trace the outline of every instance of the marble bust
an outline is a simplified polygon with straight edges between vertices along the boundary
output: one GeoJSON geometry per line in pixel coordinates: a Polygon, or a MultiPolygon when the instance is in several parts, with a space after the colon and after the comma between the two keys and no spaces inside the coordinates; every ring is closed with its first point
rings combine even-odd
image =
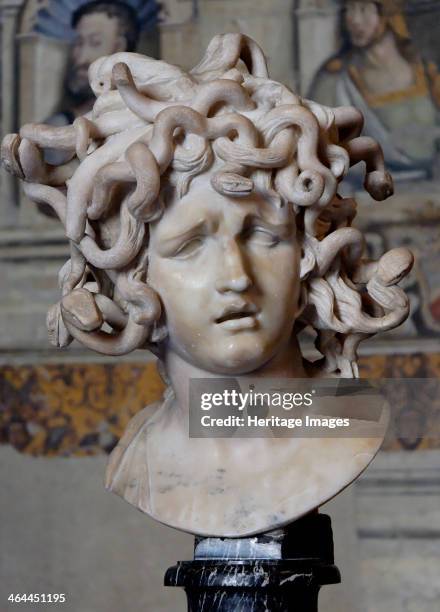
{"type": "Polygon", "coordinates": [[[358,377],[357,348],[361,340],[399,325],[408,315],[408,299],[396,283],[412,268],[412,253],[402,248],[388,252],[377,262],[365,258],[363,235],[351,225],[357,209],[354,200],[340,197],[337,189],[352,165],[365,161],[365,189],[378,201],[392,194],[392,181],[385,169],[380,145],[361,135],[363,116],[353,107],[328,108],[297,96],[285,86],[269,78],[264,54],[254,41],[240,33],[215,36],[201,61],[191,72],[133,53],[119,53],[97,60],[89,70],[90,84],[97,98],[92,111],[65,127],[30,124],[2,140],[2,164],[24,181],[24,189],[30,200],[52,206],[63,224],[70,244],[70,258],[60,271],[61,300],[50,309],[47,321],[51,342],[64,347],[75,339],[93,350],[112,356],[147,347],[158,357],[159,370],[168,386],[162,401],[136,414],[110,458],[105,485],[142,511],[173,527],[202,535],[245,536],[282,526],[319,507],[353,481],[368,466],[381,444],[382,438],[286,438],[200,439],[188,437],[188,385],[191,378],[244,377],[358,377]],[[297,336],[305,326],[315,331],[320,359],[311,363],[303,358],[297,336]],[[69,160],[57,167],[44,162],[45,147],[67,152],[69,160]]]}

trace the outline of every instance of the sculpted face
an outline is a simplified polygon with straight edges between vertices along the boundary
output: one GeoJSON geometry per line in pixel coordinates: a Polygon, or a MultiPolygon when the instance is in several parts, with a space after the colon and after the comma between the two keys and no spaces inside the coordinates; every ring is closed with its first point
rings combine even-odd
{"type": "Polygon", "coordinates": [[[179,201],[175,198],[170,203],[161,219],[150,227],[148,282],[158,293],[165,309],[169,348],[191,363],[206,370],[218,373],[240,373],[249,372],[261,366],[274,356],[290,336],[296,314],[299,294],[299,250],[295,236],[294,215],[289,206],[278,211],[270,200],[254,193],[246,198],[230,198],[215,192],[204,177],[197,177],[193,182],[189,193],[179,201]]]}
{"type": "Polygon", "coordinates": [[[347,4],[345,16],[346,26],[350,36],[351,43],[356,47],[362,48],[368,46],[382,34],[384,30],[384,25],[383,20],[379,12],[377,4],[373,2],[351,1],[347,4]]]}

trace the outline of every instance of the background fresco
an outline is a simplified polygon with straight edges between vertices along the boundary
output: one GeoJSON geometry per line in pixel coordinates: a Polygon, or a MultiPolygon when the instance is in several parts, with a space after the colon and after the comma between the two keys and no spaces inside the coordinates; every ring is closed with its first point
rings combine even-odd
{"type": "MultiPolygon", "coordinates": [[[[395,180],[395,196],[371,215],[371,202],[363,198],[358,222],[368,232],[371,250],[406,245],[414,250],[417,260],[413,276],[406,285],[413,303],[411,320],[397,334],[413,337],[438,337],[440,330],[440,213],[438,195],[440,184],[439,163],[440,103],[439,47],[435,24],[440,16],[440,3],[432,1],[407,2],[399,0],[382,0],[378,2],[344,0],[335,5],[336,17],[333,44],[327,55],[303,82],[305,94],[327,105],[353,104],[363,111],[365,118],[365,133],[381,142],[387,164],[395,180]]],[[[354,168],[351,174],[347,192],[355,193],[361,189],[361,169],[354,168]]]]}

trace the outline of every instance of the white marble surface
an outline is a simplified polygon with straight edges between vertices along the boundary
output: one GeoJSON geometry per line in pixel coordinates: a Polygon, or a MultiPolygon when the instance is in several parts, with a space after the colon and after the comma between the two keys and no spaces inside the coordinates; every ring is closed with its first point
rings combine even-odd
{"type": "Polygon", "coordinates": [[[134,418],[122,440],[113,452],[107,472],[107,487],[133,505],[161,522],[189,532],[204,535],[238,537],[269,530],[284,525],[314,509],[332,498],[359,475],[371,461],[381,444],[383,438],[258,438],[202,439],[190,438],[177,417],[178,412],[172,399],[153,414],[147,409],[134,418]]]}

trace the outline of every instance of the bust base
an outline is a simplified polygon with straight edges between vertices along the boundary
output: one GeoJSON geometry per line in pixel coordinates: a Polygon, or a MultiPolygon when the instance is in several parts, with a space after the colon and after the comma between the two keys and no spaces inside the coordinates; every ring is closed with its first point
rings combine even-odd
{"type": "Polygon", "coordinates": [[[164,582],[166,586],[179,586],[185,589],[188,602],[188,612],[317,612],[319,590],[322,585],[340,583],[341,577],[338,568],[334,565],[333,540],[330,517],[324,514],[312,513],[282,529],[248,538],[195,538],[194,561],[181,561],[166,571],[164,582]]]}

